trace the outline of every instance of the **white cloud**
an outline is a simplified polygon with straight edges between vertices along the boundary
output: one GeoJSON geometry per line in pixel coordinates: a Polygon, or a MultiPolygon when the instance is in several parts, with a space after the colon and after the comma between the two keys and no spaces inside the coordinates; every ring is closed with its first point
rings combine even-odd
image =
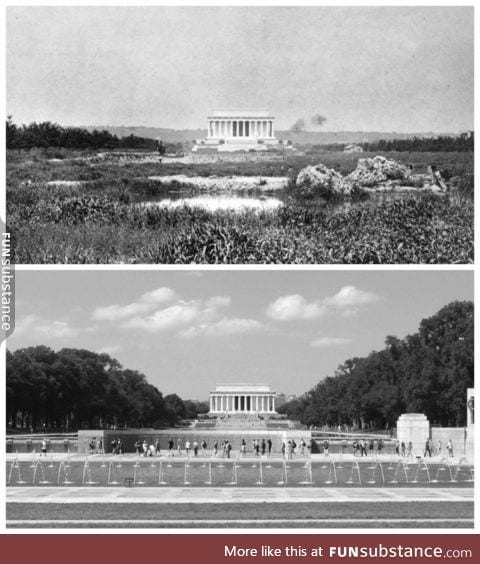
{"type": "Polygon", "coordinates": [[[294,294],[280,297],[268,306],[267,311],[267,316],[275,320],[288,321],[298,319],[312,319],[320,317],[325,313],[325,309],[320,302],[313,302],[309,303],[304,297],[298,294],[294,294]]]}
{"type": "Polygon", "coordinates": [[[123,306],[116,304],[109,306],[96,308],[92,314],[92,318],[99,321],[116,321],[150,311],[154,306],[154,304],[136,302],[123,306]]]}
{"type": "Polygon", "coordinates": [[[204,335],[206,336],[219,337],[257,331],[264,327],[259,321],[253,319],[233,318],[225,318],[220,320],[208,323],[202,323],[196,326],[192,326],[179,332],[179,336],[186,338],[191,338],[204,335]]]}
{"type": "Polygon", "coordinates": [[[315,347],[324,347],[339,346],[351,343],[352,340],[348,338],[323,337],[322,337],[320,337],[313,340],[310,344],[310,346],[315,347]]]}
{"type": "Polygon", "coordinates": [[[159,303],[165,303],[173,300],[176,296],[176,292],[168,287],[161,287],[157,289],[146,293],[145,293],[140,297],[140,301],[143,302],[158,304],[159,303]]]}
{"type": "Polygon", "coordinates": [[[29,338],[36,339],[56,339],[71,338],[78,335],[78,330],[70,326],[67,322],[61,321],[51,321],[42,319],[35,315],[31,314],[17,319],[14,333],[18,335],[28,335],[29,338]]]}
{"type": "Polygon", "coordinates": [[[152,311],[158,304],[170,302],[176,297],[176,293],[172,289],[165,287],[160,288],[147,292],[140,296],[139,300],[129,304],[125,305],[114,304],[109,306],[96,308],[91,317],[96,320],[107,321],[117,321],[152,311]]]}
{"type": "Polygon", "coordinates": [[[34,324],[38,320],[37,316],[33,315],[34,314],[30,314],[15,319],[15,327],[14,334],[21,335],[26,333],[34,324]]]}
{"type": "Polygon", "coordinates": [[[193,301],[189,302],[180,302],[167,308],[157,311],[150,315],[143,317],[133,317],[132,319],[125,321],[122,325],[123,328],[130,328],[141,329],[150,332],[154,332],[166,330],[179,327],[186,324],[191,323],[200,318],[202,314],[202,310],[200,309],[199,302],[193,301]]]}
{"type": "Polygon", "coordinates": [[[326,298],[323,302],[325,305],[343,308],[349,308],[372,303],[379,301],[379,297],[375,294],[366,291],[360,290],[354,286],[345,286],[338,292],[334,296],[326,298]]]}
{"type": "Polygon", "coordinates": [[[341,290],[334,295],[326,298],[309,302],[301,295],[295,294],[282,296],[269,305],[266,313],[269,318],[279,321],[288,321],[302,319],[315,319],[321,317],[327,313],[332,309],[340,310],[340,314],[343,316],[355,315],[358,311],[359,307],[372,303],[377,302],[380,298],[375,294],[358,289],[354,286],[344,286],[341,290]]]}
{"type": "Polygon", "coordinates": [[[52,322],[48,322],[42,325],[37,326],[36,329],[38,335],[42,335],[42,333],[45,337],[56,338],[69,338],[74,337],[78,334],[77,330],[71,327],[65,322],[56,321],[52,322]]]}
{"type": "Polygon", "coordinates": [[[152,333],[171,331],[176,331],[178,337],[190,338],[202,335],[213,336],[220,336],[244,333],[257,330],[263,326],[259,321],[253,319],[231,318],[225,316],[225,311],[231,304],[231,297],[226,295],[216,295],[205,299],[187,300],[180,300],[174,291],[168,288],[160,288],[151,292],[144,294],[136,301],[127,305],[120,305],[116,304],[96,309],[93,314],[94,319],[105,321],[120,321],[119,327],[125,329],[135,329],[152,333]],[[165,306],[159,306],[165,302],[165,306]]]}

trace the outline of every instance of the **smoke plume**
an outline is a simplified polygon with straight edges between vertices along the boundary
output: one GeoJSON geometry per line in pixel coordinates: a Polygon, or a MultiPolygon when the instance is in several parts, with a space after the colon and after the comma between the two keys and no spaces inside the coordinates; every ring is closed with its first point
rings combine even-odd
{"type": "Polygon", "coordinates": [[[305,127],[305,123],[304,119],[300,118],[292,125],[289,131],[295,133],[300,133],[305,127]]]}
{"type": "Polygon", "coordinates": [[[327,118],[322,115],[318,114],[315,114],[311,119],[312,124],[319,126],[322,126],[327,120],[327,118]]]}

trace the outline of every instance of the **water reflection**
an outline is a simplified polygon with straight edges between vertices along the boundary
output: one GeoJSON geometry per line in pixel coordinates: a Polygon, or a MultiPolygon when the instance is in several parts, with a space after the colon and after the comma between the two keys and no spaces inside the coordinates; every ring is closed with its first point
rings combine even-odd
{"type": "Polygon", "coordinates": [[[145,202],[141,205],[148,207],[155,207],[173,209],[185,206],[187,207],[203,209],[210,212],[221,211],[231,211],[235,212],[250,211],[273,211],[284,205],[280,199],[276,198],[264,198],[225,196],[198,196],[200,197],[182,198],[167,198],[156,201],[145,202]]]}
{"type": "MultiPolygon", "coordinates": [[[[184,206],[203,209],[210,212],[221,211],[241,212],[249,210],[258,211],[274,211],[285,205],[286,200],[295,202],[295,198],[284,190],[272,192],[262,193],[256,190],[229,192],[221,194],[199,195],[197,190],[193,189],[185,190],[166,190],[156,194],[154,198],[141,202],[141,206],[174,209],[184,206]]],[[[401,201],[413,199],[418,199],[428,192],[420,190],[409,190],[405,191],[372,192],[360,200],[356,199],[347,199],[336,202],[330,202],[320,199],[308,200],[309,207],[323,208],[333,215],[344,212],[356,207],[372,207],[395,201],[401,201]]],[[[447,194],[435,194],[439,197],[445,197],[447,194]]]]}

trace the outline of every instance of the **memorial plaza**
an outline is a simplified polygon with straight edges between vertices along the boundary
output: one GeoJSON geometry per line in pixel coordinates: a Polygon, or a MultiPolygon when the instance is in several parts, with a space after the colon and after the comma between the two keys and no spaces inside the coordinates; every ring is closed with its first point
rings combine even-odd
{"type": "MultiPolygon", "coordinates": [[[[395,440],[384,437],[385,448],[372,450],[363,457],[351,450],[356,434],[346,438],[333,432],[296,428],[293,422],[277,418],[275,411],[276,394],[268,384],[218,384],[210,394],[210,411],[206,419],[197,421],[189,429],[128,429],[78,431],[78,448],[71,452],[53,448],[46,453],[12,451],[7,453],[7,528],[203,528],[406,528],[440,528],[471,529],[473,525],[474,470],[473,459],[474,391],[469,389],[467,395],[468,423],[465,429],[438,429],[431,427],[423,414],[405,414],[400,417],[395,440]],[[455,436],[455,451],[451,456],[445,451],[424,457],[424,439],[455,436]],[[399,439],[415,441],[415,452],[406,458],[397,448],[399,439]],[[139,439],[160,449],[144,453],[134,445],[139,439]],[[109,446],[113,437],[122,441],[122,453],[112,454],[109,446]],[[272,450],[254,447],[267,439],[272,440],[272,450]],[[106,449],[97,450],[99,437],[106,449]],[[287,444],[295,444],[293,451],[283,448],[287,444]]],[[[381,435],[370,434],[369,440],[378,446],[381,435]]]]}

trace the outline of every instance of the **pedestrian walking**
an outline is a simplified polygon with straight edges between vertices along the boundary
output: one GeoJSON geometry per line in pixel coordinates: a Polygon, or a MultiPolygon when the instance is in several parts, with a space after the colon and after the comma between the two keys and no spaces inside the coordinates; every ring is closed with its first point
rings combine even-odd
{"type": "Polygon", "coordinates": [[[453,453],[453,444],[451,440],[449,440],[446,446],[449,458],[453,458],[454,454],[453,453]]]}

